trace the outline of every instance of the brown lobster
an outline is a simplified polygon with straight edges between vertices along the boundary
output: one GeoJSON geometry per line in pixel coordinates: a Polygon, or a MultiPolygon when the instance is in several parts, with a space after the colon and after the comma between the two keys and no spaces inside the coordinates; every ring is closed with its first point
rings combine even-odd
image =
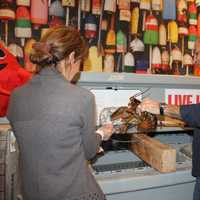
{"type": "Polygon", "coordinates": [[[131,96],[129,101],[128,106],[124,106],[120,107],[115,111],[111,114],[111,120],[114,125],[116,125],[118,131],[116,132],[125,133],[126,133],[128,129],[135,126],[136,127],[138,131],[147,132],[155,130],[157,125],[157,119],[156,115],[150,113],[145,111],[139,114],[136,111],[137,106],[141,103],[140,102],[137,98],[136,100],[136,96],[131,96]]]}

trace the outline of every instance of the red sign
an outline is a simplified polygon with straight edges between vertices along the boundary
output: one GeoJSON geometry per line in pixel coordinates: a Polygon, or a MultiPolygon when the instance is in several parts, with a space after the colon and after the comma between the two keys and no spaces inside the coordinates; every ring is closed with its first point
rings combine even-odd
{"type": "Polygon", "coordinates": [[[167,104],[178,105],[184,105],[200,103],[200,90],[181,89],[166,89],[165,92],[165,101],[167,104]]]}

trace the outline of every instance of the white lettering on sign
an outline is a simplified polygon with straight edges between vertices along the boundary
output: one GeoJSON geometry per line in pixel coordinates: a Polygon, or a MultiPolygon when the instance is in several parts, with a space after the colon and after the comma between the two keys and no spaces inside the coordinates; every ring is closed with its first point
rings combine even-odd
{"type": "Polygon", "coordinates": [[[186,89],[166,89],[165,92],[165,103],[172,105],[184,105],[200,103],[200,90],[186,89]]]}

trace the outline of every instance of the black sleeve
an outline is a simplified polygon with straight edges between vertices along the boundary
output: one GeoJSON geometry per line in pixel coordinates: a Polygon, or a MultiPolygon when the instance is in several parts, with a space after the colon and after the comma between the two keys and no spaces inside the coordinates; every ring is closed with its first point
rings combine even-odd
{"type": "Polygon", "coordinates": [[[189,126],[194,127],[200,127],[200,104],[192,104],[190,105],[184,105],[180,106],[180,113],[182,118],[189,126]]]}

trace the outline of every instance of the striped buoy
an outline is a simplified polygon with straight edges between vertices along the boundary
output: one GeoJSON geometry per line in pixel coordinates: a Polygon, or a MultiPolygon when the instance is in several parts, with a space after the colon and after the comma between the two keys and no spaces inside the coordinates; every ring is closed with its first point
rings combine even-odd
{"type": "Polygon", "coordinates": [[[193,63],[193,59],[191,55],[187,53],[183,56],[183,65],[192,65],[193,63]]]}
{"type": "Polygon", "coordinates": [[[149,72],[151,71],[152,63],[152,45],[157,45],[159,41],[157,40],[159,40],[158,25],[158,21],[156,17],[154,15],[150,14],[150,16],[149,14],[146,20],[145,25],[144,39],[143,39],[145,44],[149,44],[150,45],[149,48],[149,72]]]}
{"type": "Polygon", "coordinates": [[[32,1],[31,2],[31,21],[34,25],[34,28],[37,29],[42,25],[46,25],[48,22],[48,1],[46,0],[34,0],[32,1]]]}
{"type": "Polygon", "coordinates": [[[93,15],[90,14],[86,17],[85,22],[85,36],[87,39],[91,39],[96,37],[97,33],[96,17],[93,15]]]}
{"type": "Polygon", "coordinates": [[[133,54],[129,52],[128,51],[125,55],[124,62],[124,67],[123,71],[126,72],[135,72],[135,60],[133,54]]]}
{"type": "Polygon", "coordinates": [[[158,33],[158,22],[156,18],[152,15],[150,14],[149,16],[148,14],[145,25],[144,40],[145,45],[146,44],[157,45],[158,43],[159,34],[158,33]]]}
{"type": "Polygon", "coordinates": [[[182,60],[182,54],[179,48],[177,47],[173,48],[173,49],[171,53],[172,55],[172,71],[174,75],[179,75],[181,74],[182,60]]]}
{"type": "Polygon", "coordinates": [[[188,49],[194,50],[195,46],[195,42],[197,38],[197,31],[196,26],[192,25],[190,25],[189,28],[188,43],[188,49]]]}
{"type": "Polygon", "coordinates": [[[22,44],[24,47],[24,39],[26,38],[30,38],[32,35],[31,23],[30,18],[30,14],[28,8],[24,6],[19,6],[17,9],[16,13],[16,17],[15,32],[15,36],[22,39],[22,44]]]}
{"type": "Polygon", "coordinates": [[[172,60],[174,61],[178,61],[182,62],[182,54],[179,48],[178,47],[174,47],[176,48],[173,48],[172,53],[172,60]]]}
{"type": "Polygon", "coordinates": [[[186,75],[192,75],[193,73],[193,59],[191,55],[187,53],[187,55],[186,53],[183,57],[183,64],[186,69],[186,75]]]}
{"type": "Polygon", "coordinates": [[[194,3],[191,3],[189,6],[189,24],[192,25],[197,25],[197,9],[194,3]]]}
{"type": "Polygon", "coordinates": [[[162,71],[164,73],[169,73],[170,69],[169,63],[170,59],[168,51],[165,49],[164,49],[161,54],[162,67],[161,65],[162,71]]]}
{"type": "Polygon", "coordinates": [[[161,54],[160,50],[156,45],[153,49],[152,54],[152,69],[153,73],[161,73],[161,54]]]}
{"type": "Polygon", "coordinates": [[[15,13],[13,9],[12,10],[12,5],[9,3],[5,1],[2,1],[0,5],[0,19],[3,20],[14,20],[15,18],[15,13]]]}

